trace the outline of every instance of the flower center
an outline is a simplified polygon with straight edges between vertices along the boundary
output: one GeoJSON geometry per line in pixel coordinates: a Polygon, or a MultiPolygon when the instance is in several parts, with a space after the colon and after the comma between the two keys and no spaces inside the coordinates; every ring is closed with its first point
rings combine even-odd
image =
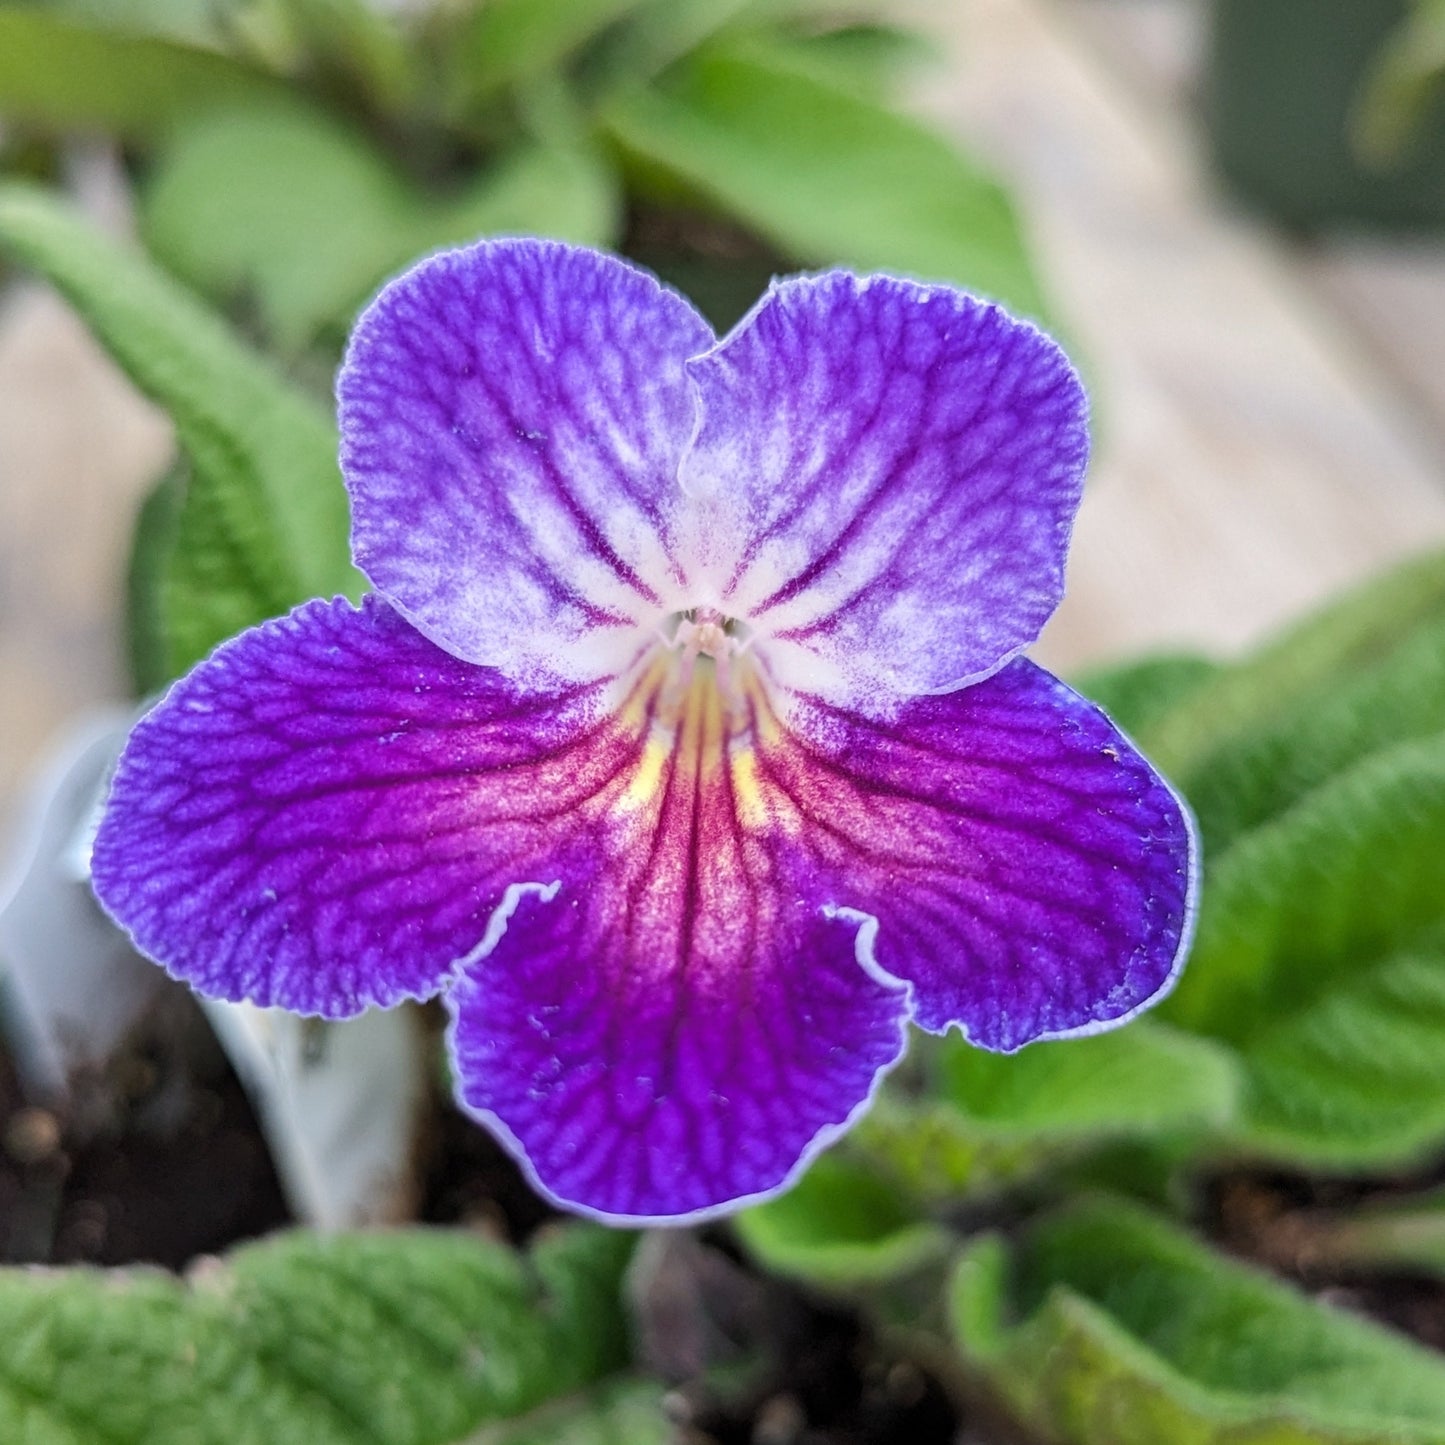
{"type": "Polygon", "coordinates": [[[699,660],[710,662],[714,675],[714,684],[725,711],[734,711],[742,699],[735,663],[751,646],[752,632],[740,619],[729,618],[713,607],[701,606],[668,619],[674,625],[668,647],[679,655],[664,696],[664,705],[678,703],[691,687],[699,660]]]}

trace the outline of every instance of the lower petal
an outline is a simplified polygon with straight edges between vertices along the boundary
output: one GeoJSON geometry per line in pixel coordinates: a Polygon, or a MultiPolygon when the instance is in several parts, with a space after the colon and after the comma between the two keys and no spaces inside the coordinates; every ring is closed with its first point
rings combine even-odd
{"type": "Polygon", "coordinates": [[[915,1023],[934,1032],[958,1025],[977,1046],[1007,1052],[1039,1039],[1086,1034],[1120,1024],[1168,992],[1182,965],[1192,930],[1198,859],[1192,820],[1181,800],[1100,709],[1034,664],[1019,659],[985,681],[953,693],[914,699],[886,722],[802,701],[757,757],[757,784],[770,820],[791,829],[828,887],[827,900],[877,918],[877,964],[912,985],[915,1023]]]}
{"type": "Polygon", "coordinates": [[[542,1192],[562,1205],[614,1222],[691,1222],[777,1193],[864,1108],[905,1045],[906,990],[870,966],[860,967],[859,918],[828,916],[779,881],[757,884],[732,871],[723,847],[697,890],[633,890],[616,877],[598,876],[581,885],[521,893],[495,951],[469,965],[448,997],[454,1060],[462,1103],[506,1141],[542,1192]]]}

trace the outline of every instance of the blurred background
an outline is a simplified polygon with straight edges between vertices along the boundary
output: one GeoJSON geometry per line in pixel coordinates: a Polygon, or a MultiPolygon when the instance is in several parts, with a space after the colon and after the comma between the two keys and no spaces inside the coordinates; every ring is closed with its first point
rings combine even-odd
{"type": "MultiPolygon", "coordinates": [[[[1165,647],[1231,653],[1346,583],[1445,536],[1445,108],[1435,86],[1445,55],[1440,6],[1394,0],[941,0],[865,5],[597,1],[342,5],[335,0],[94,0],[0,7],[0,170],[64,189],[94,221],[202,293],[302,388],[324,397],[348,317],[380,279],[420,251],[485,231],[541,230],[623,248],[691,291],[725,326],[775,271],[841,262],[943,276],[998,296],[1057,331],[1087,374],[1096,410],[1096,451],[1064,603],[1038,656],[1060,671],[1165,647]],[[918,120],[953,150],[941,157],[918,120]]],[[[172,465],[171,425],[126,380],[67,306],[33,276],[0,268],[0,814],[57,725],[81,708],[164,680],[166,665],[128,659],[123,610],[137,511],[172,465]]]]}

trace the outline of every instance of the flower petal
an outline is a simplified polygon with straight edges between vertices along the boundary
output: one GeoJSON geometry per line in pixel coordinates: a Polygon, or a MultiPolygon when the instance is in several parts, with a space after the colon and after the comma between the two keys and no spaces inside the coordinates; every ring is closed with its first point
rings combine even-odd
{"type": "Polygon", "coordinates": [[[525,1160],[539,1188],[559,1202],[614,1221],[700,1218],[777,1191],[866,1105],[881,1075],[902,1054],[908,992],[868,959],[872,924],[851,913],[825,910],[811,862],[787,832],[755,828],[746,758],[724,740],[730,714],[704,672],[671,722],[665,688],[654,694],[647,750],[595,836],[590,861],[574,856],[561,865],[559,888],[516,890],[513,912],[493,951],[471,960],[447,1000],[455,1018],[452,1041],[461,1098],[525,1160]]]}
{"type": "Polygon", "coordinates": [[[973,1044],[1007,1053],[1037,1039],[1092,1033],[1119,1024],[1164,995],[1181,968],[1192,929],[1198,857],[1191,819],[1180,800],[1101,710],[1028,661],[1019,659],[984,682],[958,692],[913,700],[886,724],[817,704],[794,715],[793,730],[757,750],[756,783],[770,825],[794,832],[820,875],[831,879],[831,901],[877,918],[876,960],[889,974],[911,982],[915,1023],[936,1032],[958,1024],[973,1044]]]}
{"type": "Polygon", "coordinates": [[[575,687],[560,696],[520,698],[495,670],[472,667],[437,649],[376,597],[362,604],[315,602],[235,638],[180,682],[137,727],[120,762],[91,860],[97,896],[144,952],[203,993],[336,1018],[436,992],[453,967],[481,943],[509,885],[552,865],[564,840],[586,824],[577,804],[610,784],[637,745],[618,736],[601,704],[601,687],[575,687]]]}
{"type": "Polygon", "coordinates": [[[694,427],[694,402],[682,363],[714,343],[710,327],[683,299],[619,260],[554,242],[503,239],[433,256],[388,285],[359,320],[338,380],[343,470],[352,497],[354,550],[359,567],[417,628],[459,658],[504,668],[520,681],[540,675],[579,681],[622,670],[649,633],[665,591],[677,583],[660,539],[675,499],[678,459],[694,427]]]}
{"type": "Polygon", "coordinates": [[[687,563],[710,578],[718,607],[766,636],[770,664],[783,683],[843,706],[886,713],[901,696],[950,689],[988,675],[1035,638],[1061,597],[1065,553],[1087,458],[1086,401],[1077,377],[1054,342],[997,307],[949,288],[837,272],[778,284],[743,323],[711,353],[690,363],[704,412],[697,441],[683,463],[682,485],[695,500],[687,563]]]}
{"type": "Polygon", "coordinates": [[[612,1222],[693,1222],[778,1193],[863,1110],[904,1047],[905,992],[858,965],[855,918],[830,918],[798,900],[763,918],[742,891],[733,905],[747,924],[725,943],[688,934],[693,922],[715,927],[718,893],[690,902],[680,891],[639,926],[628,919],[628,894],[603,874],[583,886],[522,896],[494,953],[469,966],[447,1000],[455,1016],[450,1038],[463,1104],[510,1145],[540,1191],[560,1204],[612,1222]]]}

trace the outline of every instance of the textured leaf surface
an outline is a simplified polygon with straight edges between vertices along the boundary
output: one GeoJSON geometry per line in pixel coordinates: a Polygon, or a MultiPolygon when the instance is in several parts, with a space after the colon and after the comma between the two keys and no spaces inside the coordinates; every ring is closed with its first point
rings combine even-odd
{"type": "Polygon", "coordinates": [[[276,80],[220,54],[156,35],[126,33],[58,15],[38,5],[0,5],[0,111],[8,121],[56,130],[98,129],[131,138],[155,138],[180,120],[221,106],[260,103],[285,104],[288,91],[276,80]]]}
{"type": "Polygon", "coordinates": [[[300,348],[326,323],[341,329],[381,281],[429,251],[492,233],[527,233],[593,244],[607,241],[614,229],[614,200],[609,176],[582,151],[533,147],[503,157],[465,191],[442,200],[423,195],[396,173],[363,135],[317,112],[294,109],[221,114],[188,129],[161,162],[146,193],[144,215],[148,243],[166,264],[194,286],[227,300],[244,291],[254,295],[270,331],[286,348],[300,348]]]}
{"type": "Polygon", "coordinates": [[[164,546],[169,523],[163,506],[154,520],[161,530],[148,555],[162,571],[157,615],[172,632],[160,646],[172,664],[184,667],[232,631],[314,596],[359,591],[361,580],[349,563],[348,512],[337,466],[335,428],[326,410],[243,345],[219,319],[142,258],[107,241],[38,189],[11,184],[0,188],[0,247],[43,274],[65,294],[134,383],[170,413],[190,468],[173,535],[181,554],[164,546]]]}
{"type": "Polygon", "coordinates": [[[1236,1061],[1228,1049],[1142,1019],[1122,1029],[1089,1038],[1035,1044],[1012,1056],[987,1053],[953,1038],[914,1041],[915,1062],[926,1060],[927,1083],[913,1097],[891,1088],[855,1131],[855,1141],[911,1191],[930,1200],[1000,1187],[1094,1146],[1223,1126],[1234,1116],[1239,1084],[1236,1061]]]}
{"type": "Polygon", "coordinates": [[[1247,1071],[1240,1125],[1244,1141],[1268,1150],[1341,1164],[1403,1161],[1438,1140],[1445,1124],[1445,733],[1380,750],[1312,791],[1269,822],[1245,833],[1217,861],[1207,877],[1197,942],[1180,987],[1163,1008],[1168,1019],[1235,1044],[1247,1071]]]}
{"type": "Polygon", "coordinates": [[[820,1157],[796,1187],[775,1200],[738,1215],[735,1226],[748,1250],[767,1268],[824,1284],[843,1285],[877,1282],[943,1261],[951,1246],[948,1231],[925,1221],[895,1184],[858,1158],[837,1151],[820,1157]]]}
{"type": "Polygon", "coordinates": [[[1014,214],[1002,190],[929,130],[820,77],[784,56],[757,47],[725,49],[720,44],[677,65],[659,88],[621,96],[606,109],[601,123],[631,163],[637,182],[664,196],[679,186],[747,222],[784,251],[809,264],[845,264],[861,270],[884,269],[961,284],[1027,315],[1039,315],[1041,303],[1014,214]]]}
{"type": "Polygon", "coordinates": [[[678,1437],[663,1409],[664,1388],[655,1382],[626,1379],[606,1384],[575,1398],[549,1405],[517,1421],[487,1427],[468,1439],[464,1445],[672,1445],[678,1437]]]}
{"type": "Polygon", "coordinates": [[[460,1231],[317,1237],[298,1233],[237,1251],[225,1262],[203,1266],[189,1283],[151,1271],[8,1271],[0,1277],[0,1437],[33,1445],[140,1445],[354,1445],[358,1442],[447,1445],[480,1426],[514,1418],[620,1369],[625,1353],[617,1287],[632,1243],[627,1236],[574,1227],[539,1244],[529,1259],[460,1231]]]}
{"type": "Polygon", "coordinates": [[[1397,1335],[1312,1300],[1224,1258],[1170,1226],[1132,1207],[1101,1203],[1076,1208],[1035,1228],[1011,1264],[999,1239],[984,1240],[962,1261],[952,1287],[952,1317],[963,1355],[1019,1417],[1042,1435],[1081,1445],[1307,1445],[1417,1445],[1445,1440],[1445,1361],[1397,1335]],[[1021,1325],[1005,1324],[1015,1307],[1024,1316],[1021,1325]]]}
{"type": "Polygon", "coordinates": [[[1291,711],[1302,711],[1363,671],[1380,665],[1419,628],[1445,619],[1445,553],[1426,554],[1370,582],[1303,620],[1237,665],[1223,669],[1142,730],[1139,739],[1155,762],[1189,791],[1210,760],[1257,727],[1270,725],[1291,711]]]}

